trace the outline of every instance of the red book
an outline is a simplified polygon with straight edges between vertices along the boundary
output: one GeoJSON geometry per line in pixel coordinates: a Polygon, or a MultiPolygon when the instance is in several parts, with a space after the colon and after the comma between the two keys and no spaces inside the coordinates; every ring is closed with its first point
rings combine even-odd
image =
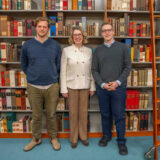
{"type": "Polygon", "coordinates": [[[1,71],[1,85],[4,86],[5,86],[5,72],[3,71],[1,71]]]}
{"type": "Polygon", "coordinates": [[[129,22],[129,37],[133,37],[133,22],[129,22]]]}
{"type": "Polygon", "coordinates": [[[33,21],[31,20],[27,20],[25,21],[26,27],[26,36],[32,36],[32,27],[33,21]]]}
{"type": "Polygon", "coordinates": [[[18,36],[18,21],[14,20],[13,23],[13,34],[14,36],[18,36]]]}
{"type": "Polygon", "coordinates": [[[143,24],[140,24],[140,37],[143,37],[143,24]]]}
{"type": "Polygon", "coordinates": [[[149,48],[149,62],[152,62],[152,48],[150,43],[149,45],[147,45],[149,48]]]}
{"type": "Polygon", "coordinates": [[[92,0],[88,0],[88,10],[92,10],[92,0]]]}
{"type": "Polygon", "coordinates": [[[25,94],[25,90],[21,90],[21,100],[22,110],[26,110],[26,103],[25,94]]]}
{"type": "Polygon", "coordinates": [[[133,0],[130,0],[130,11],[134,10],[133,9],[133,0]]]}
{"type": "Polygon", "coordinates": [[[135,109],[139,109],[139,102],[140,92],[136,91],[135,94],[135,105],[136,103],[135,108],[135,109]]]}
{"type": "Polygon", "coordinates": [[[67,0],[63,0],[63,10],[68,10],[68,1],[67,0]]]}

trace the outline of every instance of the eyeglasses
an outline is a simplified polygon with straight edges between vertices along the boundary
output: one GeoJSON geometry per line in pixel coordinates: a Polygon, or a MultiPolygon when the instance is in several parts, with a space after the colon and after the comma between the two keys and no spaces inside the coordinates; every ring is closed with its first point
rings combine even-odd
{"type": "Polygon", "coordinates": [[[74,37],[78,37],[83,35],[82,34],[73,34],[74,37]]]}
{"type": "Polygon", "coordinates": [[[102,30],[102,33],[107,33],[108,32],[109,33],[113,31],[112,29],[106,29],[102,30]]]}

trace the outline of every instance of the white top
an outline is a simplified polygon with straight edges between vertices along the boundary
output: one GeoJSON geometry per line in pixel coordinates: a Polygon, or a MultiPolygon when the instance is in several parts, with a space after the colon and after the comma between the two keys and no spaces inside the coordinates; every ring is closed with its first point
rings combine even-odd
{"type": "Polygon", "coordinates": [[[71,46],[64,48],[62,53],[61,62],[60,81],[61,93],[68,93],[68,92],[67,88],[76,89],[90,89],[90,91],[95,91],[95,85],[91,72],[92,53],[91,49],[87,47],[83,46],[79,49],[74,45],[71,45],[71,46]]]}

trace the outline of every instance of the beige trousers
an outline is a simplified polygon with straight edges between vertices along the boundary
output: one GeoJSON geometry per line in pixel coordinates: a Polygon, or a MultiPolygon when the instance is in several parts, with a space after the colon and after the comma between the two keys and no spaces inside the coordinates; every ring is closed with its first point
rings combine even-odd
{"type": "Polygon", "coordinates": [[[59,85],[60,84],[56,83],[47,89],[39,89],[32,86],[28,84],[27,88],[28,96],[29,101],[32,108],[32,136],[36,138],[37,139],[41,138],[42,119],[43,106],[45,106],[47,119],[47,124],[48,132],[51,138],[56,138],[57,134],[57,126],[56,115],[56,111],[59,95],[59,85]]]}
{"type": "Polygon", "coordinates": [[[82,140],[87,140],[87,125],[88,107],[88,103],[89,89],[72,89],[68,88],[69,98],[68,97],[69,103],[69,110],[70,128],[70,142],[73,143],[77,143],[78,139],[78,137],[82,140]]]}

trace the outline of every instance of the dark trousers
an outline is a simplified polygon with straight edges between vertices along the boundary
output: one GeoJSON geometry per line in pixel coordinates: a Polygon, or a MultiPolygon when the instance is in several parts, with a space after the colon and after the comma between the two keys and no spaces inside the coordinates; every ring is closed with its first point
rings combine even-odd
{"type": "Polygon", "coordinates": [[[117,135],[117,142],[120,143],[124,143],[126,142],[125,135],[125,117],[126,99],[126,88],[125,86],[121,86],[117,87],[116,91],[107,91],[106,89],[102,89],[101,87],[97,85],[96,87],[97,89],[97,93],[99,101],[100,110],[102,118],[102,123],[103,135],[108,138],[111,138],[112,136],[112,131],[111,133],[112,125],[112,115],[114,119],[116,127],[117,135]]]}

